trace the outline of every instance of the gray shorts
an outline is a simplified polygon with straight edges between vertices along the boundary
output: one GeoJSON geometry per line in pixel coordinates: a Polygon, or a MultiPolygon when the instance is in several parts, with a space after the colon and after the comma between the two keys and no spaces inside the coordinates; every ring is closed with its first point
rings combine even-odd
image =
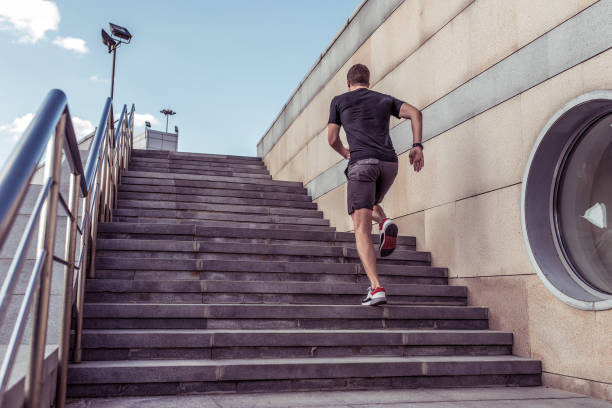
{"type": "Polygon", "coordinates": [[[347,205],[349,214],[352,214],[355,210],[363,208],[373,209],[373,206],[380,203],[390,188],[398,172],[398,162],[393,162],[383,161],[371,158],[360,160],[350,165],[345,172],[348,180],[347,205]]]}

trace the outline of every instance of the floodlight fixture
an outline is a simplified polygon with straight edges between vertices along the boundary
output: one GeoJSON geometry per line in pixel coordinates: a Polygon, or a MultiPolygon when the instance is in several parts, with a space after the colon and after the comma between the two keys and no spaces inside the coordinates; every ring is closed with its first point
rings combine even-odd
{"type": "Polygon", "coordinates": [[[108,51],[110,54],[117,45],[117,42],[103,29],[101,31],[102,39],[103,43],[108,47],[108,51]]]}
{"type": "Polygon", "coordinates": [[[145,125],[147,128],[151,128],[151,123],[149,121],[145,121],[145,125]]]}
{"type": "Polygon", "coordinates": [[[111,23],[109,25],[112,36],[103,29],[101,31],[102,37],[102,41],[108,48],[108,52],[113,54],[112,72],[111,83],[111,92],[110,97],[113,98],[114,94],[114,83],[115,71],[116,53],[116,49],[122,44],[126,44],[130,43],[132,36],[128,29],[124,27],[111,23]]]}
{"type": "Polygon", "coordinates": [[[128,29],[124,27],[111,23],[109,23],[109,25],[111,32],[114,37],[117,37],[126,42],[124,43],[129,43],[132,37],[132,36],[128,29]]]}
{"type": "Polygon", "coordinates": [[[170,109],[163,109],[159,111],[166,116],[166,133],[168,133],[168,117],[176,114],[177,113],[170,109]]]}

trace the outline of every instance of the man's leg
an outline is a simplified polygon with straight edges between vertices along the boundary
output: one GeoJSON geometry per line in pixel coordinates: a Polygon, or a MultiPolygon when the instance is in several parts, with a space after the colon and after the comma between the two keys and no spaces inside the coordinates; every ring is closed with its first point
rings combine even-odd
{"type": "Polygon", "coordinates": [[[380,224],[386,218],[387,218],[385,213],[382,207],[378,204],[374,205],[372,215],[373,220],[378,223],[380,224]]]}
{"type": "Polygon", "coordinates": [[[354,225],[357,250],[366,273],[370,281],[372,291],[381,286],[380,283],[376,266],[376,256],[373,247],[371,236],[372,221],[373,211],[367,208],[362,208],[354,211],[352,215],[354,225]]]}

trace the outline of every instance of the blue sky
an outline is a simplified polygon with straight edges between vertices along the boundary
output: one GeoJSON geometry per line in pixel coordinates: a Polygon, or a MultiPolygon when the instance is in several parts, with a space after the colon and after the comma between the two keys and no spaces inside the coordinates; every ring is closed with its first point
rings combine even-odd
{"type": "Polygon", "coordinates": [[[49,90],[57,87],[66,92],[77,132],[86,133],[98,122],[101,109],[110,87],[111,58],[100,40],[100,28],[108,29],[108,21],[128,27],[134,36],[132,43],[118,48],[114,106],[117,112],[125,104],[135,103],[140,125],[145,119],[153,121],[154,128],[163,129],[166,122],[158,110],[168,107],[178,112],[170,121],[170,129],[179,126],[179,151],[256,155],[256,144],[306,73],[362,0],[235,0],[231,2],[216,0],[139,1],[49,0],[0,0],[0,90],[2,97],[0,116],[0,165],[4,162],[12,146],[49,90]]]}

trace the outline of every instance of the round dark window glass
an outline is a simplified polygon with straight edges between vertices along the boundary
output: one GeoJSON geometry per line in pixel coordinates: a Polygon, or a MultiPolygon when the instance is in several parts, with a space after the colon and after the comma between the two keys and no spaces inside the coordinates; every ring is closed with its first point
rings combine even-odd
{"type": "Polygon", "coordinates": [[[583,133],[566,158],[558,184],[556,220],[561,246],[565,257],[573,270],[588,286],[612,295],[612,220],[609,216],[612,209],[612,113],[601,119],[583,133]]]}

